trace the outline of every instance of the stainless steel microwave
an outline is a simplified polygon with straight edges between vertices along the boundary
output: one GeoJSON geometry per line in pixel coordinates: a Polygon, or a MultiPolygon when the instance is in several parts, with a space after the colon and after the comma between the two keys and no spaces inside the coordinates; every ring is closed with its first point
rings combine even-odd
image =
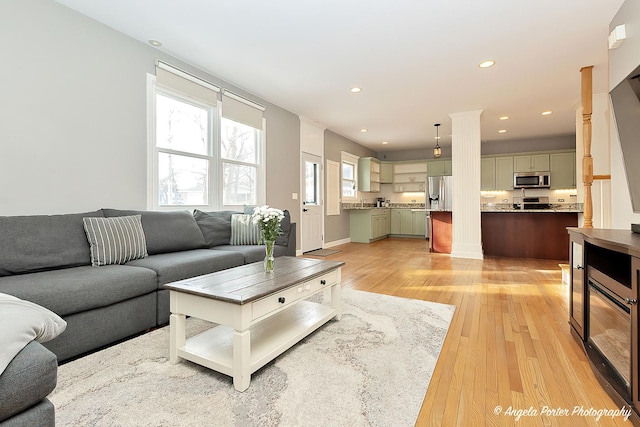
{"type": "Polygon", "coordinates": [[[514,189],[527,188],[550,188],[550,172],[515,172],[514,175],[514,189]]]}

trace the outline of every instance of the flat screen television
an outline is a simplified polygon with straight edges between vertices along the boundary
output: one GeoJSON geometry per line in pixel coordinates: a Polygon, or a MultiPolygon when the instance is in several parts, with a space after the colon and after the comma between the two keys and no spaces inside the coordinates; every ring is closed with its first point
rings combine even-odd
{"type": "Polygon", "coordinates": [[[633,211],[640,214],[640,66],[639,66],[616,86],[610,93],[615,121],[618,132],[633,211]]]}

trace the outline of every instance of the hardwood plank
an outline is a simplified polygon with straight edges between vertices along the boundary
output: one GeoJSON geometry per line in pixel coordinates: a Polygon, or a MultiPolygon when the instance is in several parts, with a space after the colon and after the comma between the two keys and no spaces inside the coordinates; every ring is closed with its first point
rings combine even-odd
{"type": "Polygon", "coordinates": [[[601,418],[597,423],[594,417],[559,417],[547,416],[523,417],[516,423],[513,416],[494,413],[496,406],[523,410],[532,407],[540,411],[543,406],[573,410],[574,406],[598,409],[618,409],[597,381],[582,350],[571,335],[568,320],[568,287],[561,282],[560,260],[487,257],[483,260],[456,259],[444,254],[429,252],[428,240],[391,238],[368,244],[351,243],[334,247],[340,252],[320,259],[346,262],[342,269],[343,287],[455,305],[456,311],[416,422],[416,426],[540,426],[547,425],[570,426],[617,426],[632,425],[621,418],[601,418]]]}

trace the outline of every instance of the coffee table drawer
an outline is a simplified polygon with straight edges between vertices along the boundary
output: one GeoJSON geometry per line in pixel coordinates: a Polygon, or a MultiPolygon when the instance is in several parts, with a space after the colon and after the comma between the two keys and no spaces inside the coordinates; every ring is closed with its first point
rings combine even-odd
{"type": "Polygon", "coordinates": [[[254,302],[252,308],[252,318],[254,320],[288,305],[294,302],[308,297],[321,289],[332,285],[336,283],[338,275],[337,271],[332,271],[316,278],[307,281],[295,286],[283,290],[279,292],[263,298],[254,302]]]}

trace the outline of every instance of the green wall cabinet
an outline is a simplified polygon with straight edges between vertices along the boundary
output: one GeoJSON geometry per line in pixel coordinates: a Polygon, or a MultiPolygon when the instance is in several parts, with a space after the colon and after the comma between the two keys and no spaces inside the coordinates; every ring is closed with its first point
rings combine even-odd
{"type": "Polygon", "coordinates": [[[393,182],[393,173],[394,169],[393,167],[393,163],[385,162],[381,162],[380,167],[381,172],[380,175],[380,182],[384,184],[392,184],[393,182]]]}
{"type": "Polygon", "coordinates": [[[572,189],[576,188],[576,157],[574,152],[569,153],[554,153],[550,154],[550,180],[551,178],[550,187],[552,189],[572,189]]]}
{"type": "Polygon", "coordinates": [[[431,160],[427,162],[427,172],[428,176],[452,176],[452,159],[445,159],[443,160],[431,160]]]}
{"type": "Polygon", "coordinates": [[[514,172],[544,172],[550,170],[550,158],[549,154],[545,153],[546,154],[538,154],[515,156],[513,158],[513,166],[514,172]]]}

